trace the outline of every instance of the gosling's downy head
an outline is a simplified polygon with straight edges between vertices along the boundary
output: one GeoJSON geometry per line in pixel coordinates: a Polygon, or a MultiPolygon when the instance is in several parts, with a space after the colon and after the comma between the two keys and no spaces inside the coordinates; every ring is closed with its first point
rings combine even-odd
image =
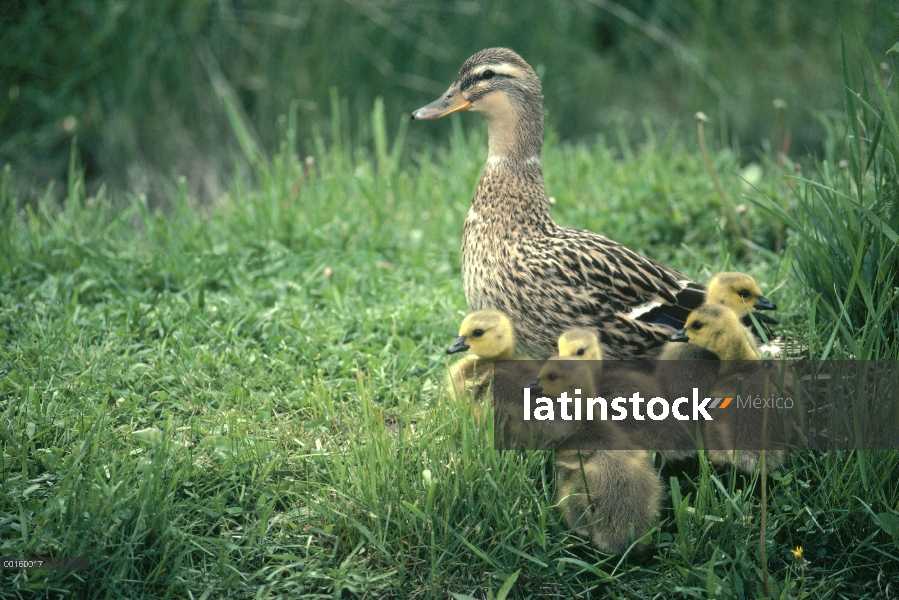
{"type": "Polygon", "coordinates": [[[708,286],[706,298],[707,303],[727,306],[741,316],[747,313],[762,310],[776,310],[776,305],[762,295],[760,288],[756,280],[750,275],[738,272],[723,272],[714,276],[708,286]]]}
{"type": "Polygon", "coordinates": [[[457,111],[469,110],[483,114],[488,122],[489,131],[490,157],[497,159],[512,159],[525,160],[540,155],[542,147],[543,121],[543,98],[541,84],[534,70],[514,51],[504,48],[489,48],[474,54],[462,66],[454,82],[442,96],[430,104],[412,113],[412,120],[426,120],[437,119],[457,111]]]}
{"type": "Polygon", "coordinates": [[[560,356],[567,357],[574,357],[592,360],[602,360],[603,358],[598,337],[595,331],[583,328],[575,328],[567,331],[560,336],[558,343],[558,351],[560,356]]]}
{"type": "Polygon", "coordinates": [[[690,313],[684,327],[669,339],[676,342],[688,342],[710,351],[723,360],[753,359],[758,358],[759,354],[750,333],[743,325],[734,311],[722,305],[706,303],[690,313]]]}
{"type": "Polygon", "coordinates": [[[447,350],[447,355],[468,350],[477,357],[483,359],[506,359],[511,358],[514,350],[514,331],[510,319],[502,312],[495,310],[482,310],[471,313],[465,317],[460,327],[459,336],[447,350]]]}
{"type": "Polygon", "coordinates": [[[588,364],[582,361],[574,359],[569,356],[555,356],[546,361],[539,372],[538,378],[529,384],[533,394],[551,397],[560,397],[563,392],[567,392],[569,397],[582,396],[595,396],[595,385],[592,372],[588,364]]]}

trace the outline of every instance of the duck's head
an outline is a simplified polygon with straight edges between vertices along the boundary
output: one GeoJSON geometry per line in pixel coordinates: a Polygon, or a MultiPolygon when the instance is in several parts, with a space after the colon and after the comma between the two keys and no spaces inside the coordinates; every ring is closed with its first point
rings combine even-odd
{"type": "Polygon", "coordinates": [[[575,328],[567,331],[560,336],[558,343],[558,351],[560,356],[567,357],[574,357],[592,360],[602,360],[603,358],[597,334],[592,330],[581,328],[575,328]]]}
{"type": "Polygon", "coordinates": [[[540,81],[533,69],[514,51],[504,48],[490,48],[481,51],[470,57],[462,66],[454,82],[442,96],[430,104],[412,113],[412,120],[426,120],[437,119],[457,111],[468,110],[480,113],[487,119],[490,141],[490,156],[499,159],[508,158],[529,159],[539,155],[542,147],[543,121],[543,97],[540,81]]]}
{"type": "Polygon", "coordinates": [[[723,360],[748,360],[758,358],[759,354],[751,335],[733,310],[723,305],[706,303],[690,313],[684,327],[669,339],[675,342],[687,342],[710,351],[723,360]]]}
{"type": "Polygon", "coordinates": [[[729,307],[739,315],[760,310],[777,310],[776,305],[762,295],[759,285],[752,276],[738,272],[723,272],[714,276],[708,285],[706,302],[713,304],[719,304],[729,307]]]}
{"type": "Polygon", "coordinates": [[[467,315],[460,326],[459,336],[446,351],[447,355],[469,350],[480,359],[504,359],[511,358],[514,348],[514,331],[510,319],[502,312],[495,310],[480,310],[467,315]]]}
{"type": "Polygon", "coordinates": [[[546,361],[539,372],[538,378],[531,382],[528,386],[534,395],[558,398],[564,391],[571,397],[592,397],[596,395],[593,374],[588,364],[579,360],[574,360],[569,356],[555,356],[546,361]]]}

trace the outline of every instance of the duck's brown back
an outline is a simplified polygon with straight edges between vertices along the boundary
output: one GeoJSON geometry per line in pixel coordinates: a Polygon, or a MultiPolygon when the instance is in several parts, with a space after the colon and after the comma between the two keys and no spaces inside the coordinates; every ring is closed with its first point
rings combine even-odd
{"type": "Polygon", "coordinates": [[[554,355],[556,341],[563,332],[574,327],[594,329],[609,350],[609,359],[649,355],[676,330],[670,326],[642,321],[633,313],[642,307],[665,306],[677,317],[685,319],[690,310],[704,300],[702,288],[677,271],[650,260],[605,237],[588,231],[559,227],[550,218],[538,156],[534,161],[503,161],[488,165],[479,183],[464,226],[462,252],[463,285],[470,310],[496,308],[510,316],[518,333],[518,352],[537,358],[554,355]]]}

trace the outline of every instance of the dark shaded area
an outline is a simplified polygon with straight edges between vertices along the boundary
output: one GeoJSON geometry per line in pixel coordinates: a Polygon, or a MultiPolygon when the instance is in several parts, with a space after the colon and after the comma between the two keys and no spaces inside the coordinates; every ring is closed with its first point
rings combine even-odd
{"type": "MultiPolygon", "coordinates": [[[[332,87],[348,98],[356,143],[369,140],[367,117],[375,97],[384,98],[391,132],[400,119],[443,92],[466,57],[484,46],[511,46],[535,67],[543,78],[549,124],[564,139],[588,138],[601,133],[642,137],[643,117],[657,128],[689,123],[697,109],[710,114],[723,141],[753,148],[775,136],[774,98],[788,103],[786,122],[796,154],[820,148],[822,132],[813,112],[841,107],[840,31],[859,35],[879,58],[898,36],[895,8],[889,0],[806,2],[743,1],[701,2],[575,0],[542,4],[525,11],[510,0],[478,3],[434,0],[260,1],[163,0],[120,3],[107,0],[24,2],[4,2],[0,40],[0,161],[11,162],[25,187],[64,177],[73,136],[89,180],[103,180],[118,188],[161,193],[180,175],[186,175],[191,194],[214,197],[241,156],[223,98],[230,98],[254,141],[270,151],[276,149],[290,101],[298,101],[300,152],[311,152],[310,135],[327,122],[332,87]]],[[[411,130],[411,147],[446,134],[448,124],[411,130]]]]}

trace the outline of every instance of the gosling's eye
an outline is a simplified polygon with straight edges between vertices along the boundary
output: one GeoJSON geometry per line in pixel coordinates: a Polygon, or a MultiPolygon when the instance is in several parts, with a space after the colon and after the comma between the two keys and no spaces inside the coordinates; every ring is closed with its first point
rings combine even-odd
{"type": "Polygon", "coordinates": [[[551,382],[553,382],[557,380],[558,379],[558,375],[554,373],[550,373],[547,377],[547,379],[551,382]]]}
{"type": "Polygon", "coordinates": [[[488,80],[494,77],[495,74],[494,71],[487,69],[489,70],[486,70],[482,73],[481,78],[485,80],[488,80]]]}
{"type": "Polygon", "coordinates": [[[692,324],[691,327],[694,331],[697,331],[703,328],[703,323],[697,321],[692,324]]]}
{"type": "Polygon", "coordinates": [[[472,336],[476,338],[478,338],[482,337],[484,333],[484,329],[477,329],[473,332],[472,336]]]}
{"type": "Polygon", "coordinates": [[[751,295],[749,291],[744,289],[739,291],[738,294],[740,297],[745,299],[751,295]]]}
{"type": "Polygon", "coordinates": [[[585,353],[585,348],[581,348],[579,349],[578,349],[576,354],[579,356],[583,356],[585,353]]]}

